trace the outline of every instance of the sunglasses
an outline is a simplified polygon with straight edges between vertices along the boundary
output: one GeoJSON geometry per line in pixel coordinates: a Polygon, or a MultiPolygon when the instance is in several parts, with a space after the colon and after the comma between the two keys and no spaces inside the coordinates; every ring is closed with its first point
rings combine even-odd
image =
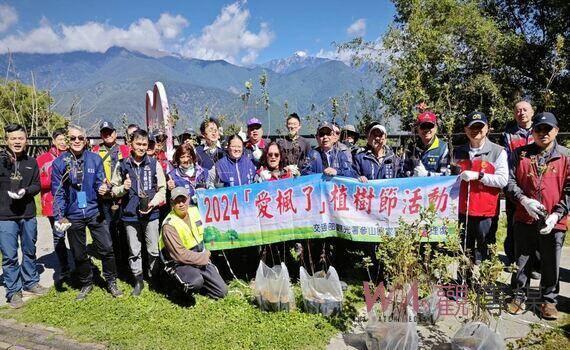
{"type": "Polygon", "coordinates": [[[428,130],[434,128],[435,125],[431,123],[421,123],[419,126],[420,129],[423,130],[428,130]]]}
{"type": "Polygon", "coordinates": [[[270,157],[280,157],[280,153],[268,153],[267,156],[270,157]]]}
{"type": "Polygon", "coordinates": [[[329,131],[321,131],[318,133],[318,137],[331,136],[333,132],[332,130],[327,130],[329,131]]]}
{"type": "Polygon", "coordinates": [[[70,141],[77,141],[75,140],[84,141],[85,139],[85,137],[83,136],[71,136],[69,137],[70,141]]]}

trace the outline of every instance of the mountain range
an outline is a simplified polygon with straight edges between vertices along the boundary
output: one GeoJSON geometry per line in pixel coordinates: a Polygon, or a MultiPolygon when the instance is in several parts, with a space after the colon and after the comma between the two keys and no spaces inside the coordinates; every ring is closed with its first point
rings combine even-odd
{"type": "MultiPolygon", "coordinates": [[[[97,121],[105,119],[118,123],[122,115],[126,114],[129,122],[144,123],[146,90],[151,90],[155,80],[164,83],[170,105],[175,105],[182,117],[177,124],[177,129],[195,128],[206,115],[214,116],[225,115],[230,122],[242,123],[253,115],[266,123],[271,122],[271,133],[282,126],[285,113],[294,111],[302,115],[319,115],[323,118],[331,118],[331,97],[339,98],[346,93],[355,96],[358,89],[372,90],[379,86],[380,78],[363,70],[356,69],[338,61],[308,56],[299,52],[290,57],[270,61],[254,67],[244,67],[233,65],[225,61],[208,61],[196,59],[189,59],[167,54],[155,55],[137,52],[118,47],[112,47],[103,53],[77,52],[54,54],[32,54],[14,53],[10,55],[0,55],[0,68],[11,79],[19,80],[27,84],[33,83],[40,89],[49,89],[55,101],[53,109],[61,114],[74,116],[74,121],[86,126],[95,125],[97,121]],[[266,111],[259,82],[260,77],[266,73],[269,107],[266,111]],[[246,92],[245,81],[250,81],[253,86],[248,100],[243,98],[246,92]]],[[[358,111],[357,98],[352,98],[347,104],[351,120],[358,111]]]]}

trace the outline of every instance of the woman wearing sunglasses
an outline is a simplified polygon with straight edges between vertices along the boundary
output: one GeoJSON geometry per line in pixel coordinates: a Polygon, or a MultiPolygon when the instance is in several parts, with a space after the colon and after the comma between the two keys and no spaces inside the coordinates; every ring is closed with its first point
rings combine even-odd
{"type": "Polygon", "coordinates": [[[300,175],[296,165],[285,166],[285,158],[283,155],[283,151],[281,147],[277,142],[273,141],[266,146],[262,155],[260,162],[261,166],[257,172],[256,182],[272,181],[289,178],[300,175]]]}

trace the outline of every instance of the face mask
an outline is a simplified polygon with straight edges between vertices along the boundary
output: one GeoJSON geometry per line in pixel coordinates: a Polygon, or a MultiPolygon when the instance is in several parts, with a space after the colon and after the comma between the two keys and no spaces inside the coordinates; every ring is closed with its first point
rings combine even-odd
{"type": "Polygon", "coordinates": [[[185,175],[189,177],[193,177],[195,172],[195,169],[193,165],[191,165],[191,166],[185,169],[184,170],[185,175]]]}

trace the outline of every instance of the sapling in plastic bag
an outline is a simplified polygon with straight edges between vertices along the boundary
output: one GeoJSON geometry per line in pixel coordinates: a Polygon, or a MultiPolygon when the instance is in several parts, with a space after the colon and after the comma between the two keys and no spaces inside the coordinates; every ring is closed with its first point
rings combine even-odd
{"type": "Polygon", "coordinates": [[[419,301],[418,320],[422,323],[429,323],[434,324],[440,319],[439,304],[440,298],[438,294],[438,287],[433,287],[430,294],[424,298],[419,301]]]}
{"type": "Polygon", "coordinates": [[[261,310],[268,311],[288,311],[294,309],[295,305],[295,300],[290,281],[288,270],[284,263],[270,268],[261,260],[256,273],[254,288],[254,293],[261,310]]]}
{"type": "Polygon", "coordinates": [[[319,313],[325,316],[329,316],[341,313],[343,294],[339,277],[337,272],[331,265],[327,272],[323,271],[318,271],[312,276],[306,271],[304,267],[300,267],[300,280],[305,310],[310,313],[319,313]]]}
{"type": "Polygon", "coordinates": [[[455,334],[451,340],[452,350],[500,350],[505,349],[504,339],[498,334],[493,331],[486,325],[480,322],[470,322],[463,325],[455,334]]]}
{"type": "Polygon", "coordinates": [[[366,325],[366,343],[368,350],[414,350],[418,349],[419,343],[419,338],[415,322],[381,322],[372,320],[366,325]]]}

